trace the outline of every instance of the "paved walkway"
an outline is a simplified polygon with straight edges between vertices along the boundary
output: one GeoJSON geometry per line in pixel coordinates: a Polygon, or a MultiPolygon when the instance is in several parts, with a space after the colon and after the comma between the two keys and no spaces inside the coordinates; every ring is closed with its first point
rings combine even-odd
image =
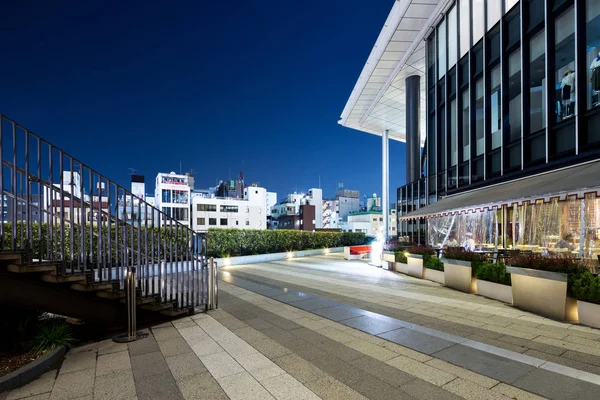
{"type": "Polygon", "coordinates": [[[126,345],[105,341],[71,350],[59,371],[53,371],[24,387],[4,395],[8,399],[326,399],[540,399],[600,399],[600,331],[541,318],[488,299],[451,290],[437,284],[370,267],[361,261],[347,262],[334,255],[223,269],[220,290],[220,309],[151,328],[149,338],[126,345]]]}

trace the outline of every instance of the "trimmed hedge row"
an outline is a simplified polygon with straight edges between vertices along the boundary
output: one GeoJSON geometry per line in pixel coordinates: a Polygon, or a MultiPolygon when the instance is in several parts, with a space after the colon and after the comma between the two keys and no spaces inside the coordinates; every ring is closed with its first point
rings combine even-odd
{"type": "Polygon", "coordinates": [[[292,251],[340,247],[354,245],[362,245],[367,243],[369,239],[364,233],[354,232],[319,232],[292,230],[248,230],[212,228],[208,230],[207,256],[216,258],[274,253],[292,251]]]}

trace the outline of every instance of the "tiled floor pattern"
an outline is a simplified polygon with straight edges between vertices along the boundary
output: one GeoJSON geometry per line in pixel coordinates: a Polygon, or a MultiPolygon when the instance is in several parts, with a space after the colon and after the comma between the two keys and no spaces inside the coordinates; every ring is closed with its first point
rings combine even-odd
{"type": "Polygon", "coordinates": [[[345,261],[336,255],[327,257],[315,257],[230,268],[226,268],[223,278],[229,273],[292,289],[403,320],[404,321],[444,332],[595,374],[600,375],[600,330],[551,320],[511,307],[500,302],[446,288],[438,284],[371,267],[360,261],[345,261]]]}

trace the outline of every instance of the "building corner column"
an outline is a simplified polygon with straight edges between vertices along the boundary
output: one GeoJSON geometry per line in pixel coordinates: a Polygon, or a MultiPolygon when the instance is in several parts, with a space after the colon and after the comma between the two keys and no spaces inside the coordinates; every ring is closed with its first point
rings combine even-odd
{"type": "Polygon", "coordinates": [[[389,130],[385,129],[382,133],[382,191],[381,206],[383,221],[383,229],[382,236],[383,234],[384,244],[387,240],[389,229],[389,190],[389,130]]]}

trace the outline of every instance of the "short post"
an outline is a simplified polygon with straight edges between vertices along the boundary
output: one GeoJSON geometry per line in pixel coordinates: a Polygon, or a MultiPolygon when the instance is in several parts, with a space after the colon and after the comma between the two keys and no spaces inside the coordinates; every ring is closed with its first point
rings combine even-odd
{"type": "Polygon", "coordinates": [[[209,284],[208,291],[208,309],[212,310],[218,308],[218,268],[217,263],[212,256],[210,259],[208,274],[208,280],[209,284]]]}
{"type": "Polygon", "coordinates": [[[136,310],[137,306],[136,293],[136,267],[130,267],[126,274],[124,286],[126,294],[127,322],[127,332],[113,339],[114,342],[122,343],[131,342],[148,336],[148,334],[137,332],[137,319],[136,310]]]}

